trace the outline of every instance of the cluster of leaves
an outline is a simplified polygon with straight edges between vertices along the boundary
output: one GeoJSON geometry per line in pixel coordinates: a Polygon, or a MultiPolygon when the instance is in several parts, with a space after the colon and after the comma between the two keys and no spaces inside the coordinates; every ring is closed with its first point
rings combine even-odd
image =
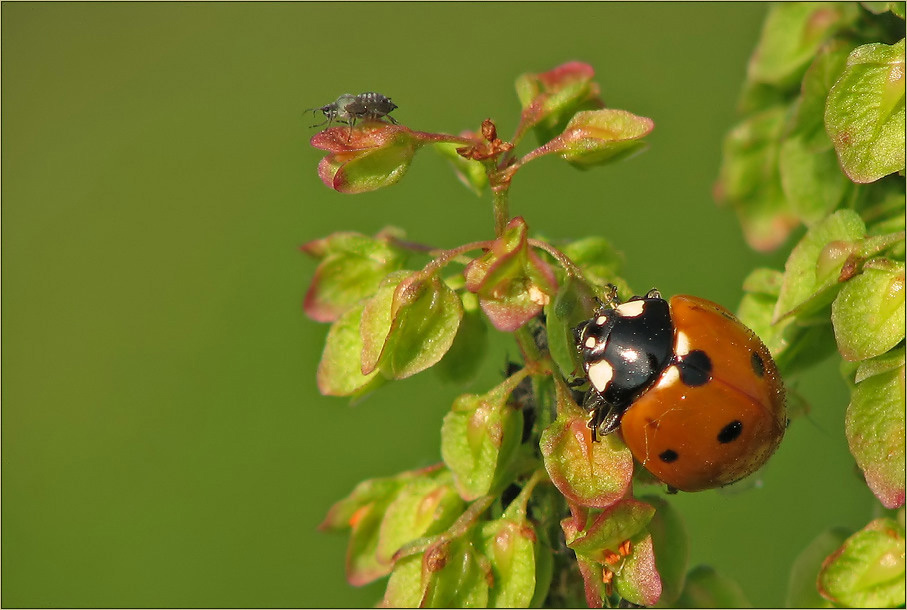
{"type": "MultiPolygon", "coordinates": [[[[784,271],[757,268],[744,282],[746,293],[739,316],[757,332],[771,350],[786,380],[837,351],[842,359],[842,372],[852,392],[845,423],[850,449],[869,487],[887,509],[903,507],[905,496],[905,180],[905,4],[901,2],[825,3],[782,3],[772,8],[748,68],[747,80],[740,102],[741,122],[727,135],[716,196],[736,209],[750,245],[763,251],[780,247],[801,224],[807,229],[789,255],[784,271]]],[[[881,518],[848,538],[839,529],[823,533],[807,551],[794,571],[789,602],[795,605],[823,604],[891,607],[904,606],[904,526],[902,509],[899,521],[881,518]]]]}
{"type": "MultiPolygon", "coordinates": [[[[481,394],[464,394],[455,400],[441,429],[441,465],[364,482],[332,508],[322,527],[350,532],[346,575],[354,585],[389,576],[384,606],[463,606],[614,605],[622,601],[643,605],[736,606],[747,604],[736,585],[703,566],[688,570],[686,534],[679,516],[661,496],[636,496],[635,487],[656,482],[635,463],[618,434],[592,444],[586,414],[565,382],[579,370],[572,331],[605,296],[606,283],[632,294],[619,276],[619,257],[603,238],[589,238],[562,244],[531,238],[525,221],[508,213],[511,178],[528,162],[551,153],[580,168],[611,162],[642,150],[652,120],[603,106],[591,67],[575,61],[541,74],[524,74],[516,82],[523,113],[513,138],[504,142],[489,119],[476,131],[456,135],[422,132],[378,121],[324,130],[311,143],[327,152],[318,169],[324,184],[338,192],[359,193],[391,185],[403,177],[416,151],[428,146],[448,158],[461,181],[477,194],[491,189],[496,238],[442,250],[407,241],[399,229],[389,228],[372,237],[342,232],[306,244],[302,250],[320,261],[304,305],[311,318],[332,324],[317,374],[323,394],[359,398],[387,383],[431,368],[444,379],[465,383],[474,377],[486,347],[488,325],[513,334],[522,357],[502,383],[481,394]],[[534,134],[538,146],[519,157],[516,153],[526,134],[534,134]]],[[[760,250],[779,248],[802,223],[807,230],[791,252],[784,272],[760,268],[747,277],[740,315],[768,344],[786,380],[838,350],[853,394],[845,422],[852,451],[868,483],[885,508],[904,507],[904,3],[794,3],[772,8],[752,62],[741,102],[742,122],[728,135],[716,196],[736,209],[749,243],[760,250]]],[[[819,536],[793,566],[788,604],[903,606],[904,508],[894,518],[877,519],[855,534],[837,528],[819,536]]]]}
{"type": "Polygon", "coordinates": [[[496,238],[441,251],[407,241],[399,229],[386,229],[373,237],[342,232],[303,245],[302,250],[320,261],[303,306],[311,318],[332,324],[318,371],[318,387],[326,395],[360,397],[387,383],[431,368],[446,381],[466,382],[473,378],[486,348],[488,326],[514,334],[522,359],[501,383],[484,393],[460,395],[451,406],[441,429],[441,465],[364,482],[332,508],[322,528],[351,531],[346,570],[349,582],[359,585],[389,575],[384,606],[464,606],[615,605],[622,600],[641,605],[676,602],[684,594],[691,600],[714,600],[738,593],[710,570],[694,570],[687,580],[687,540],[681,520],[666,501],[657,496],[635,497],[634,485],[658,483],[638,469],[618,434],[593,444],[585,413],[567,383],[580,369],[572,331],[605,297],[606,283],[628,288],[618,275],[619,255],[601,238],[589,238],[558,245],[531,237],[524,219],[508,215],[509,182],[521,167],[542,155],[556,154],[579,168],[609,163],[640,150],[653,121],[622,110],[604,108],[590,66],[574,61],[541,74],[524,74],[516,82],[523,113],[514,137],[501,141],[490,119],[476,132],[453,135],[421,132],[376,121],[351,129],[336,127],[313,136],[312,144],[328,151],[318,170],[325,184],[341,192],[362,192],[394,183],[405,173],[414,152],[428,144],[450,159],[460,179],[474,191],[492,190],[496,238]],[[538,146],[519,157],[516,152],[526,134],[535,134],[538,146]]]}

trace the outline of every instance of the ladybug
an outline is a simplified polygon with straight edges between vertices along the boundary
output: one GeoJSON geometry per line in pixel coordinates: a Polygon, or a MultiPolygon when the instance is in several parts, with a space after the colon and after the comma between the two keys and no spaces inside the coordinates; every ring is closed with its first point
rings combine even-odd
{"type": "Polygon", "coordinates": [[[584,406],[592,412],[588,423],[594,440],[619,428],[626,444],[638,462],[668,486],[670,490],[696,491],[728,485],[754,472],[763,465],[779,445],[787,426],[784,388],[771,354],[757,335],[722,306],[695,296],[677,295],[665,301],[656,289],[620,304],[613,286],[609,301],[596,311],[596,315],[576,328],[575,335],[589,387],[584,406]]]}

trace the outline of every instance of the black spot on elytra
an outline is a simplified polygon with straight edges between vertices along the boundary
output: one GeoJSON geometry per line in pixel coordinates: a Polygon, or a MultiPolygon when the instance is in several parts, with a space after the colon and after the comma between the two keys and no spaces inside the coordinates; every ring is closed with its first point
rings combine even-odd
{"type": "Polygon", "coordinates": [[[697,387],[705,384],[711,379],[712,365],[711,361],[707,354],[701,350],[693,350],[688,354],[678,358],[677,366],[679,370],[681,382],[685,385],[691,387],[697,387]]]}
{"type": "Polygon", "coordinates": [[[668,449],[660,453],[658,457],[664,462],[667,463],[671,463],[677,460],[679,456],[678,456],[677,452],[671,449],[668,449]]]}
{"type": "Polygon", "coordinates": [[[742,432],[742,422],[735,420],[725,425],[717,436],[718,443],[725,444],[730,443],[738,438],[742,432]]]}
{"type": "Polygon", "coordinates": [[[765,368],[764,361],[758,353],[754,351],[751,355],[751,364],[754,371],[759,378],[763,377],[765,373],[765,368]]]}

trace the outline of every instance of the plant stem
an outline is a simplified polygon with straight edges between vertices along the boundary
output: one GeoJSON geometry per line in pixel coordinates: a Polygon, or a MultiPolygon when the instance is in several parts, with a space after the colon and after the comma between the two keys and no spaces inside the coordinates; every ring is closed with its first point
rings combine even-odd
{"type": "Polygon", "coordinates": [[[557,248],[546,242],[537,239],[529,238],[527,241],[529,245],[543,250],[549,253],[564,269],[568,275],[588,282],[585,277],[582,271],[573,261],[557,248]]]}
{"type": "Polygon", "coordinates": [[[494,220],[495,224],[495,233],[499,238],[503,233],[509,219],[509,182],[505,184],[496,185],[492,187],[494,220]]]}

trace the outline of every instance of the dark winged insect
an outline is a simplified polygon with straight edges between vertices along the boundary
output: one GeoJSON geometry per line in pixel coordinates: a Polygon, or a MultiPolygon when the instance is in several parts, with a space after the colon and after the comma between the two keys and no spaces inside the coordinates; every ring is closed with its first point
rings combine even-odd
{"type": "Polygon", "coordinates": [[[398,123],[389,113],[398,107],[390,98],[375,92],[366,92],[358,95],[344,94],[338,97],[333,103],[317,108],[312,108],[305,110],[314,112],[321,111],[327,120],[310,127],[319,127],[325,124],[329,125],[335,122],[346,124],[352,128],[360,120],[379,120],[386,117],[393,125],[398,123]]]}

